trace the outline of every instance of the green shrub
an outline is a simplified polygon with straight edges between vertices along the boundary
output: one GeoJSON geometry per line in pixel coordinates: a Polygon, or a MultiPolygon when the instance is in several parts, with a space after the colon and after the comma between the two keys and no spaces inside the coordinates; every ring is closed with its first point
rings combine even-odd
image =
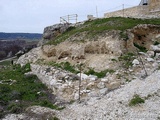
{"type": "Polygon", "coordinates": [[[89,71],[85,72],[85,74],[90,75],[95,75],[99,78],[101,78],[105,77],[107,73],[114,73],[116,71],[109,69],[107,69],[103,71],[99,72],[95,72],[94,69],[89,69],[89,71]]]}
{"type": "Polygon", "coordinates": [[[131,100],[130,99],[129,106],[134,106],[138,104],[144,103],[146,101],[140,97],[140,96],[136,94],[136,96],[135,94],[131,100]]]}
{"type": "Polygon", "coordinates": [[[159,45],[160,44],[157,40],[156,42],[155,40],[154,45],[159,45]]]}
{"type": "Polygon", "coordinates": [[[21,68],[22,73],[26,73],[31,71],[31,68],[30,63],[28,63],[21,68]]]}
{"type": "Polygon", "coordinates": [[[121,38],[126,41],[130,38],[128,36],[127,33],[123,32],[122,30],[120,33],[120,38],[121,38]]]}
{"type": "Polygon", "coordinates": [[[54,63],[56,62],[50,62],[49,65],[59,68],[60,68],[73,73],[78,73],[79,71],[74,68],[76,67],[73,66],[68,62],[54,63]]]}
{"type": "Polygon", "coordinates": [[[129,67],[133,65],[132,62],[135,58],[135,55],[132,53],[128,53],[124,54],[117,59],[122,62],[122,65],[123,67],[128,69],[129,67]]]}
{"type": "Polygon", "coordinates": [[[50,120],[61,120],[59,118],[55,117],[51,118],[48,119],[50,120]]]}
{"type": "Polygon", "coordinates": [[[147,49],[146,48],[135,43],[134,42],[134,46],[138,48],[141,52],[147,52],[147,49]]]}
{"type": "Polygon", "coordinates": [[[14,69],[10,68],[12,67],[8,67],[5,69],[0,69],[0,82],[1,80],[5,81],[7,80],[12,81],[16,81],[12,83],[7,81],[5,84],[0,84],[0,105],[5,106],[4,109],[0,115],[1,116],[3,116],[9,113],[19,113],[23,112],[24,109],[26,109],[26,107],[33,105],[41,105],[46,107],[50,107],[54,109],[54,108],[59,110],[64,108],[56,106],[50,102],[52,101],[52,100],[50,96],[53,95],[48,92],[50,92],[45,85],[40,82],[37,77],[38,76],[33,75],[25,76],[24,73],[29,71],[30,70],[30,66],[28,63],[26,66],[22,67],[19,65],[13,65],[14,69]],[[15,100],[17,100],[20,102],[16,103],[15,104],[15,100]],[[38,94],[39,93],[41,94],[38,94]]]}
{"type": "Polygon", "coordinates": [[[8,110],[12,113],[16,113],[17,114],[23,112],[23,108],[21,104],[18,104],[12,103],[8,105],[7,110],[8,110]]]}
{"type": "Polygon", "coordinates": [[[65,108],[63,107],[59,107],[56,105],[55,105],[47,100],[44,100],[40,102],[36,105],[44,106],[42,107],[47,107],[52,109],[61,110],[65,108]]]}

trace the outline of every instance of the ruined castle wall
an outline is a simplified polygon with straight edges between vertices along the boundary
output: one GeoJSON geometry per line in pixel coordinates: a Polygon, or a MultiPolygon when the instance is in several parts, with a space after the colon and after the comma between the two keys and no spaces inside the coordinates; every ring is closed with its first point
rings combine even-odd
{"type": "Polygon", "coordinates": [[[103,16],[107,18],[110,17],[141,17],[142,16],[142,12],[143,13],[147,14],[148,12],[147,7],[145,6],[135,6],[137,7],[128,8],[126,9],[113,12],[103,14],[105,15],[103,16]]]}
{"type": "MultiPolygon", "coordinates": [[[[104,15],[105,18],[112,17],[125,17],[140,18],[160,18],[160,10],[158,12],[157,9],[153,11],[150,11],[152,7],[145,5],[147,6],[137,6],[129,8],[123,10],[119,10],[114,12],[106,13],[104,15]]],[[[157,8],[160,9],[159,7],[157,8]]]]}
{"type": "Polygon", "coordinates": [[[150,0],[149,3],[149,8],[151,12],[156,12],[160,11],[160,0],[150,0]]]}

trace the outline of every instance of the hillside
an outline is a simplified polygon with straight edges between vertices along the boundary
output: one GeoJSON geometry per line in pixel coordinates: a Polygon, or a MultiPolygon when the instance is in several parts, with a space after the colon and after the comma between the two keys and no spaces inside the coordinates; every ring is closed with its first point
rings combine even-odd
{"type": "Polygon", "coordinates": [[[10,40],[19,39],[41,39],[42,38],[42,34],[34,33],[8,33],[0,32],[0,40],[5,40],[12,39],[10,40]]]}
{"type": "Polygon", "coordinates": [[[61,111],[56,111],[38,106],[30,106],[24,110],[23,114],[10,114],[5,117],[7,119],[17,119],[21,117],[23,119],[36,119],[36,115],[40,119],[50,119],[51,116],[46,116],[50,113],[53,118],[62,120],[83,119],[87,120],[94,119],[114,119],[112,120],[121,119],[141,119],[150,118],[154,120],[159,119],[160,114],[159,113],[159,101],[159,90],[160,62],[160,19],[143,19],[123,18],[120,17],[116,18],[112,18],[98,19],[76,24],[57,24],[44,28],[43,40],[39,42],[40,46],[31,50],[27,53],[23,55],[15,62],[23,67],[24,66],[30,64],[31,72],[25,74],[31,75],[33,74],[37,76],[41,82],[47,86],[47,88],[51,90],[53,95],[56,96],[55,102],[51,104],[61,105],[66,107],[61,111]]]}

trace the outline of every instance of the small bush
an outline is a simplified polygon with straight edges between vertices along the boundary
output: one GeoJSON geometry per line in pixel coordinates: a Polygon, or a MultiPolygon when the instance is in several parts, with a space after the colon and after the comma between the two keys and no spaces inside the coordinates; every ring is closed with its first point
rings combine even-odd
{"type": "Polygon", "coordinates": [[[127,41],[129,38],[127,34],[128,33],[126,33],[122,31],[120,32],[120,36],[123,40],[127,41]]]}
{"type": "Polygon", "coordinates": [[[7,107],[7,111],[8,110],[12,113],[16,113],[17,114],[22,112],[23,110],[23,109],[22,105],[13,103],[12,103],[7,107]]]}
{"type": "Polygon", "coordinates": [[[123,67],[128,69],[131,65],[132,67],[132,61],[133,61],[135,57],[133,56],[136,56],[132,53],[128,53],[126,54],[125,54],[119,57],[118,60],[121,61],[122,61],[122,63],[123,67]]]}
{"type": "Polygon", "coordinates": [[[47,106],[54,109],[54,108],[59,110],[63,108],[62,107],[60,108],[51,103],[51,100],[52,102],[54,98],[51,97],[52,95],[45,85],[38,80],[37,76],[33,75],[25,76],[24,73],[29,71],[30,69],[30,64],[26,64],[26,65],[22,67],[19,65],[13,65],[14,69],[10,67],[8,67],[5,69],[0,69],[0,81],[4,81],[7,83],[3,84],[0,84],[0,105],[5,106],[3,109],[4,109],[0,115],[0,118],[9,113],[22,113],[28,106],[37,105],[47,106]],[[10,81],[15,81],[11,84],[10,85],[10,81]],[[15,100],[18,100],[18,102],[15,102],[15,100]],[[41,92],[40,93],[40,94],[37,93],[41,92]]]}
{"type": "Polygon", "coordinates": [[[147,49],[146,48],[135,43],[134,42],[134,46],[138,48],[141,52],[147,52],[147,49]]]}
{"type": "Polygon", "coordinates": [[[61,120],[59,118],[55,117],[51,118],[48,119],[50,120],[61,120]]]}
{"type": "Polygon", "coordinates": [[[74,68],[76,67],[73,66],[68,62],[54,63],[56,62],[50,62],[49,65],[59,68],[60,68],[73,73],[78,73],[79,71],[74,68]]]}
{"type": "Polygon", "coordinates": [[[157,40],[156,42],[155,40],[154,45],[159,45],[160,44],[157,40]]]}
{"type": "Polygon", "coordinates": [[[101,78],[105,77],[107,73],[114,73],[116,71],[109,69],[107,69],[103,71],[99,72],[95,72],[94,69],[89,69],[89,71],[85,72],[85,74],[90,75],[95,75],[99,78],[101,78]]]}
{"type": "Polygon", "coordinates": [[[21,68],[22,73],[26,73],[31,71],[31,68],[30,63],[28,63],[21,68]]]}
{"type": "Polygon", "coordinates": [[[75,29],[77,28],[73,26],[72,26],[70,27],[65,31],[67,32],[71,31],[75,29]]]}
{"type": "Polygon", "coordinates": [[[136,96],[135,94],[129,103],[129,106],[134,106],[138,104],[144,103],[146,101],[140,97],[140,96],[136,94],[136,96]]]}
{"type": "Polygon", "coordinates": [[[44,100],[37,104],[38,105],[39,105],[43,107],[47,107],[52,109],[61,110],[65,108],[63,107],[58,107],[58,106],[53,104],[47,100],[44,100]]]}

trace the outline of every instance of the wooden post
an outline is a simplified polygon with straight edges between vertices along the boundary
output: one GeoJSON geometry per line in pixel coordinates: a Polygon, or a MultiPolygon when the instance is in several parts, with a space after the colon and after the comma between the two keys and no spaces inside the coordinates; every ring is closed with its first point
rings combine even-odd
{"type": "Polygon", "coordinates": [[[123,18],[124,16],[124,4],[122,5],[123,7],[123,18]]]}
{"type": "Polygon", "coordinates": [[[98,19],[98,9],[96,5],[96,16],[98,19]]]}
{"type": "Polygon", "coordinates": [[[81,69],[82,65],[80,62],[80,73],[79,86],[79,99],[78,99],[80,103],[80,96],[81,84],[81,77],[82,67],[81,69]]]}

